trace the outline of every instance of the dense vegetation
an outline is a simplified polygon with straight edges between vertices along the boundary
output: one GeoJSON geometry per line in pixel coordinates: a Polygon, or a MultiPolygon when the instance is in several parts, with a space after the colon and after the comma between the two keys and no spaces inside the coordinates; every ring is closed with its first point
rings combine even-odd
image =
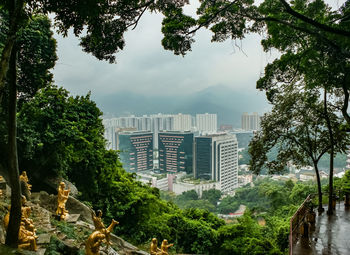
{"type": "MultiPolygon", "coordinates": [[[[279,246],[275,237],[264,235],[265,231],[270,232],[264,227],[259,226],[254,215],[248,212],[243,218],[238,220],[233,225],[229,225],[209,211],[217,212],[216,206],[221,213],[231,212],[238,204],[246,204],[254,212],[263,212],[273,210],[287,201],[280,198],[286,191],[284,185],[265,180],[257,183],[255,187],[238,190],[235,198],[225,197],[217,207],[221,192],[214,190],[206,191],[200,200],[195,192],[188,192],[176,198],[175,203],[183,203],[184,211],[171,202],[160,199],[159,190],[142,184],[134,179],[134,175],[125,172],[119,162],[117,153],[104,149],[105,141],[103,137],[103,127],[100,117],[101,113],[88,95],[73,97],[64,89],[53,86],[49,86],[39,91],[30,101],[23,104],[18,115],[19,122],[20,166],[24,166],[33,180],[42,180],[42,176],[50,176],[57,175],[62,176],[75,183],[81,193],[79,198],[88,202],[96,209],[102,209],[107,223],[112,217],[121,222],[116,229],[116,233],[135,243],[147,243],[153,236],[161,239],[165,238],[174,243],[177,251],[188,253],[220,254],[249,252],[253,249],[262,250],[266,253],[279,254],[279,250],[283,250],[287,247],[279,246]],[[276,193],[268,193],[274,189],[276,193]],[[256,196],[257,191],[261,196],[256,196]]],[[[299,199],[294,199],[295,203],[299,203],[303,198],[304,193],[299,199]]]]}
{"type": "MultiPolygon", "coordinates": [[[[121,223],[116,232],[139,243],[148,241],[151,237],[166,238],[175,243],[178,250],[190,253],[235,254],[278,254],[286,248],[287,232],[285,213],[291,214],[294,203],[298,204],[309,190],[304,186],[263,181],[246,192],[237,192],[236,203],[245,203],[253,213],[248,213],[234,224],[227,225],[206,210],[194,209],[181,210],[172,203],[160,199],[159,191],[143,185],[123,170],[116,152],[106,150],[99,110],[89,96],[70,97],[67,91],[51,85],[52,76],[48,70],[52,68],[56,59],[54,42],[46,14],[53,13],[58,30],[65,35],[71,27],[75,35],[80,38],[83,49],[101,60],[115,61],[114,53],[122,50],[125,44],[123,34],[130,27],[135,27],[146,10],[162,12],[165,16],[162,26],[164,48],[183,55],[191,49],[192,35],[202,27],[210,28],[213,33],[213,41],[222,41],[229,38],[240,39],[250,32],[267,33],[262,42],[265,51],[274,48],[281,52],[281,57],[266,67],[264,76],[257,83],[258,89],[265,90],[269,101],[282,111],[280,103],[276,103],[275,99],[287,92],[285,85],[300,85],[300,92],[314,90],[317,101],[324,94],[323,127],[321,131],[327,130],[329,134],[320,136],[331,145],[324,150],[330,155],[329,193],[333,191],[333,161],[336,151],[345,152],[342,148],[337,151],[336,130],[349,132],[350,118],[348,112],[349,90],[349,37],[349,0],[338,11],[333,11],[321,0],[312,1],[302,0],[288,2],[284,0],[267,0],[257,5],[251,0],[223,1],[202,0],[197,12],[197,19],[183,14],[184,0],[170,1],[114,1],[64,2],[55,0],[17,1],[4,0],[0,4],[1,19],[0,36],[1,64],[0,73],[0,126],[1,140],[0,147],[4,154],[0,162],[0,170],[7,172],[12,187],[11,214],[6,240],[7,244],[17,247],[21,208],[17,160],[35,179],[45,176],[63,176],[75,183],[81,192],[81,198],[104,211],[107,220],[115,216],[121,223]],[[269,212],[265,227],[259,227],[254,218],[259,212],[269,212]],[[340,112],[344,117],[333,126],[331,116],[340,117],[340,112]],[[261,200],[256,204],[249,197],[253,195],[261,200]],[[20,147],[17,158],[17,139],[20,147]],[[18,137],[16,126],[18,117],[18,137]],[[335,108],[330,103],[337,103],[335,108]]],[[[288,155],[281,153],[279,164],[292,158],[297,161],[306,158],[299,145],[291,149],[288,155]]],[[[190,194],[194,206],[216,206],[217,194],[208,194],[202,199],[197,199],[190,194]]],[[[264,165],[268,159],[265,153],[259,165],[264,165]]],[[[222,199],[222,203],[230,205],[235,202],[222,199]]],[[[292,126],[285,134],[296,129],[292,126]]],[[[328,210],[332,210],[330,197],[328,210]]],[[[297,120],[294,124],[308,122],[297,120]]]]}

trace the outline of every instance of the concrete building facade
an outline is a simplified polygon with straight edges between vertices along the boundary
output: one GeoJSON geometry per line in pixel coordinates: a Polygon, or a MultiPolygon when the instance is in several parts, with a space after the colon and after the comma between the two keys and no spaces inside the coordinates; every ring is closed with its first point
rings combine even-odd
{"type": "Polygon", "coordinates": [[[159,156],[159,171],[165,171],[170,173],[174,173],[182,171],[189,173],[193,173],[193,142],[194,136],[192,132],[172,131],[165,132],[159,132],[158,136],[159,156]]]}
{"type": "Polygon", "coordinates": [[[214,135],[210,135],[199,137],[195,137],[194,150],[194,156],[195,160],[194,167],[194,177],[196,178],[215,181],[220,183],[220,188],[222,192],[229,192],[238,187],[238,143],[235,135],[227,134],[216,134],[214,135]]]}
{"type": "Polygon", "coordinates": [[[118,147],[120,151],[120,159],[122,163],[125,170],[129,172],[136,172],[153,169],[153,136],[152,132],[134,131],[136,132],[122,132],[118,134],[118,147]]]}
{"type": "Polygon", "coordinates": [[[249,114],[246,112],[242,114],[241,119],[242,129],[246,131],[260,130],[260,116],[255,112],[251,114],[249,114]]]}

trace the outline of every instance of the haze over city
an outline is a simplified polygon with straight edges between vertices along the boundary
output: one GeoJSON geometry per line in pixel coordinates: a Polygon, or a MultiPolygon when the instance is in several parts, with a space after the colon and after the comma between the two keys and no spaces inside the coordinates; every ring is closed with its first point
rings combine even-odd
{"type": "MultiPolygon", "coordinates": [[[[263,52],[260,42],[261,37],[257,35],[248,35],[246,39],[234,41],[229,40],[222,43],[211,43],[211,33],[207,31],[199,31],[196,36],[196,41],[193,46],[193,50],[184,57],[176,56],[171,52],[164,50],[161,44],[162,35],[161,30],[162,15],[147,13],[141,20],[135,30],[131,30],[126,33],[126,48],[117,54],[117,64],[110,64],[104,61],[99,61],[92,56],[83,52],[78,44],[78,40],[70,34],[67,39],[59,35],[55,35],[58,41],[58,53],[59,59],[54,70],[55,80],[57,84],[64,87],[74,94],[85,94],[92,90],[92,96],[106,116],[121,116],[129,114],[151,114],[161,111],[167,113],[194,113],[210,111],[218,114],[219,122],[239,125],[239,116],[245,111],[263,113],[269,109],[264,93],[259,91],[255,88],[257,80],[263,72],[266,63],[273,60],[275,54],[271,52],[263,52]]],[[[192,5],[189,12],[199,3],[191,1],[192,5]]]]}

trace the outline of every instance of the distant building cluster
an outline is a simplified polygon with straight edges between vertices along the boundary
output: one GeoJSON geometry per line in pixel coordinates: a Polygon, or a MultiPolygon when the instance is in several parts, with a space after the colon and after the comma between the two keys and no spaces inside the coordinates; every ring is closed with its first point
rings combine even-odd
{"type": "Polygon", "coordinates": [[[121,131],[130,131],[134,130],[139,131],[151,131],[154,135],[154,148],[158,148],[158,135],[159,131],[190,131],[201,134],[209,134],[217,132],[217,114],[208,114],[210,113],[192,115],[179,113],[180,114],[163,114],[159,113],[159,114],[136,116],[121,117],[108,119],[104,119],[103,122],[105,129],[105,138],[108,140],[108,149],[117,149],[117,134],[121,131]]]}
{"type": "Polygon", "coordinates": [[[241,128],[246,131],[250,131],[259,130],[260,128],[260,116],[255,112],[251,114],[249,114],[246,112],[242,114],[241,119],[241,128]]]}
{"type": "Polygon", "coordinates": [[[120,151],[120,158],[125,170],[129,172],[134,172],[138,174],[140,180],[153,186],[178,193],[192,189],[196,190],[200,194],[205,190],[213,188],[218,189],[225,193],[229,193],[238,187],[238,143],[235,135],[226,133],[216,133],[217,119],[215,114],[197,114],[196,119],[197,126],[193,126],[193,116],[183,114],[173,115],[159,115],[148,117],[127,117],[105,120],[103,124],[112,126],[108,131],[106,126],[106,134],[110,134],[110,139],[114,139],[111,147],[120,151]],[[181,176],[192,176],[193,181],[182,181],[181,176]],[[148,127],[154,130],[137,130],[148,127]],[[180,130],[164,130],[168,128],[180,130]]]}

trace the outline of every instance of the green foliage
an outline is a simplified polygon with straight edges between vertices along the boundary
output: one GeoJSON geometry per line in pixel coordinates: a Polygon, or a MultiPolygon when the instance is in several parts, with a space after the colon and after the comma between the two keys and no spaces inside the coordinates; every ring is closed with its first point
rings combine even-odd
{"type": "Polygon", "coordinates": [[[252,218],[248,211],[243,217],[238,218],[238,223],[221,227],[218,232],[219,237],[219,241],[220,247],[217,254],[234,254],[281,254],[277,247],[268,239],[264,237],[263,232],[263,228],[259,226],[257,222],[252,218]]]}
{"type": "Polygon", "coordinates": [[[221,200],[219,205],[218,206],[218,212],[221,214],[226,214],[233,213],[238,209],[240,205],[238,200],[236,197],[228,196],[226,197],[225,197],[221,200]]]}
{"type": "Polygon", "coordinates": [[[74,225],[66,222],[64,221],[59,221],[52,219],[51,222],[54,226],[56,226],[58,230],[65,234],[69,239],[77,239],[77,236],[75,232],[74,225]]]}
{"type": "Polygon", "coordinates": [[[202,196],[201,199],[207,200],[212,204],[215,206],[216,206],[218,202],[221,197],[222,194],[221,191],[220,191],[216,189],[209,189],[211,190],[206,190],[202,192],[202,196]]]}

